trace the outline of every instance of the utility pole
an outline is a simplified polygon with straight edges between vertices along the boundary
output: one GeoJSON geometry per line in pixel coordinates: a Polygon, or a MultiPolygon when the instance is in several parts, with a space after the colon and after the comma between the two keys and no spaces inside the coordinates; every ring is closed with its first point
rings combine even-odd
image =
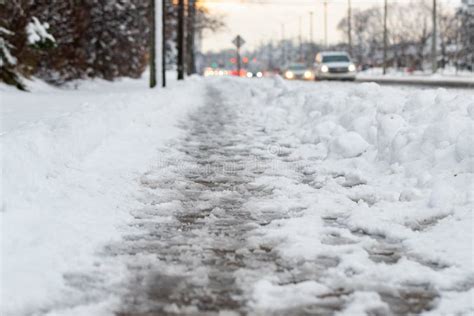
{"type": "Polygon", "coordinates": [[[157,70],[157,66],[161,66],[161,79],[162,87],[166,87],[166,41],[165,36],[166,34],[165,29],[166,15],[165,0],[161,0],[161,4],[155,0],[149,0],[150,35],[149,36],[150,45],[149,52],[149,61],[150,73],[149,84],[150,88],[156,87],[158,81],[157,78],[159,71],[157,70]],[[161,25],[161,34],[157,30],[158,25],[161,25]],[[157,65],[158,56],[160,56],[161,64],[157,65]],[[161,44],[161,49],[156,47],[161,44]]]}
{"type": "Polygon", "coordinates": [[[314,52],[314,46],[313,29],[313,15],[314,13],[312,11],[308,14],[310,14],[310,21],[309,25],[310,25],[309,33],[310,43],[310,47],[311,59],[313,63],[314,61],[315,55],[314,52]]]}
{"type": "Polygon", "coordinates": [[[388,39],[387,24],[388,4],[388,0],[384,0],[384,23],[383,42],[383,73],[385,76],[387,69],[387,53],[388,39]]]}
{"type": "Polygon", "coordinates": [[[162,16],[162,59],[161,57],[162,63],[162,87],[166,87],[166,0],[161,0],[162,6],[162,12],[161,10],[162,16]]]}
{"type": "Polygon", "coordinates": [[[329,47],[328,46],[328,17],[327,8],[328,4],[327,0],[325,0],[324,3],[324,40],[325,48],[329,47]]]}
{"type": "Polygon", "coordinates": [[[437,66],[438,68],[437,61],[437,1],[433,0],[432,22],[433,26],[432,35],[432,50],[431,54],[432,60],[432,72],[435,73],[437,72],[437,66]]]}
{"type": "Polygon", "coordinates": [[[268,68],[271,70],[273,70],[274,67],[273,62],[273,40],[270,40],[272,41],[268,44],[267,45],[267,52],[268,68]]]}
{"type": "Polygon", "coordinates": [[[149,53],[150,57],[149,63],[150,69],[150,73],[149,84],[150,88],[154,88],[157,82],[156,73],[156,19],[155,0],[150,0],[150,33],[149,37],[150,43],[150,49],[149,53]]]}
{"type": "Polygon", "coordinates": [[[302,18],[300,15],[299,20],[299,57],[300,61],[303,61],[303,50],[302,33],[302,18]]]}
{"type": "Polygon", "coordinates": [[[184,80],[184,24],[185,20],[184,15],[185,8],[184,4],[184,0],[178,0],[178,9],[177,42],[177,64],[178,80],[184,80]]]}
{"type": "Polygon", "coordinates": [[[282,45],[282,52],[283,66],[285,66],[286,62],[286,51],[285,34],[285,26],[282,22],[281,27],[282,45]]]}
{"type": "Polygon", "coordinates": [[[351,4],[351,0],[348,0],[348,46],[349,54],[352,55],[352,24],[351,17],[352,15],[351,10],[352,12],[351,4]]]}
{"type": "Polygon", "coordinates": [[[241,60],[240,47],[241,46],[237,47],[236,53],[237,65],[237,76],[241,77],[241,60]]]}
{"type": "Polygon", "coordinates": [[[191,75],[196,73],[195,56],[195,20],[196,4],[196,0],[188,0],[188,11],[187,28],[187,32],[186,37],[188,58],[187,63],[187,75],[191,75]]]}

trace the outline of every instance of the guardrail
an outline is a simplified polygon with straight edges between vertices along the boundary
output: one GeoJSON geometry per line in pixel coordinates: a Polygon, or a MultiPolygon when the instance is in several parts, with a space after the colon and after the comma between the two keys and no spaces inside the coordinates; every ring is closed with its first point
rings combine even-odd
{"type": "Polygon", "coordinates": [[[470,88],[474,89],[474,79],[469,78],[463,79],[465,78],[445,78],[417,78],[403,77],[399,78],[391,77],[367,76],[359,77],[359,75],[356,79],[357,82],[373,82],[381,84],[408,85],[414,85],[436,87],[463,88],[470,88]]]}

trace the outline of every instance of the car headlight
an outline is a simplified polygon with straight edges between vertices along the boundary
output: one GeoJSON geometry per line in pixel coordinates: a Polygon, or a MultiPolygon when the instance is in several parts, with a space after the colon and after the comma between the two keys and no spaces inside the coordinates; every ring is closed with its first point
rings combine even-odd
{"type": "Polygon", "coordinates": [[[291,71],[286,71],[285,73],[285,77],[288,79],[293,79],[294,77],[294,73],[291,71]]]}
{"type": "Polygon", "coordinates": [[[352,72],[356,71],[356,66],[354,64],[350,64],[352,65],[349,65],[348,69],[351,73],[352,72]]]}
{"type": "Polygon", "coordinates": [[[321,67],[321,71],[324,73],[327,73],[329,70],[328,66],[324,65],[321,67]]]}
{"type": "Polygon", "coordinates": [[[249,78],[252,78],[253,77],[253,73],[251,72],[247,72],[246,76],[249,78]]]}
{"type": "Polygon", "coordinates": [[[256,76],[259,78],[262,78],[263,77],[263,73],[261,72],[257,72],[256,76]]]}
{"type": "Polygon", "coordinates": [[[314,76],[313,75],[312,71],[308,71],[310,70],[306,71],[305,70],[304,77],[306,79],[310,79],[314,76]]]}

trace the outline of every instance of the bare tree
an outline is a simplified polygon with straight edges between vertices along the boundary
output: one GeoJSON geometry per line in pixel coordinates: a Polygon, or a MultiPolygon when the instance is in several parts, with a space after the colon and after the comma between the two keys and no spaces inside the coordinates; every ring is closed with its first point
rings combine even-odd
{"type": "MultiPolygon", "coordinates": [[[[425,63],[430,55],[429,45],[432,41],[432,30],[431,15],[432,9],[431,2],[426,0],[413,0],[408,3],[395,2],[389,5],[388,38],[388,63],[398,68],[408,67],[414,69],[423,69],[425,63]]],[[[362,10],[353,10],[352,20],[353,56],[357,62],[370,64],[381,65],[381,60],[383,41],[383,13],[380,7],[373,7],[362,10]]],[[[453,47],[458,47],[463,45],[455,45],[456,38],[468,33],[460,29],[460,18],[455,16],[453,11],[441,7],[439,14],[439,33],[437,37],[441,51],[443,65],[449,60],[454,58],[452,53],[453,47]]],[[[345,18],[340,21],[338,28],[347,39],[348,20],[345,18]]],[[[461,16],[467,15],[464,12],[461,16]]],[[[470,20],[466,17],[465,21],[470,20]]]]}
{"type": "MultiPolygon", "coordinates": [[[[381,31],[382,27],[382,13],[379,7],[374,7],[364,10],[354,10],[352,16],[352,54],[354,59],[359,63],[366,62],[367,59],[373,60],[377,58],[377,50],[381,47],[383,39],[381,31]]],[[[348,19],[344,18],[339,22],[338,29],[347,37],[348,19]]]]}
{"type": "Polygon", "coordinates": [[[428,22],[432,10],[425,0],[421,1],[412,1],[407,4],[393,4],[390,10],[391,14],[389,20],[390,40],[392,44],[392,50],[396,60],[395,60],[397,67],[407,66],[422,70],[426,54],[427,45],[431,35],[428,22]]]}
{"type": "Polygon", "coordinates": [[[441,53],[441,67],[444,68],[450,59],[454,61],[457,54],[457,35],[459,27],[460,27],[458,19],[456,18],[455,11],[447,7],[442,6],[442,4],[438,4],[439,33],[439,37],[441,53]]]}

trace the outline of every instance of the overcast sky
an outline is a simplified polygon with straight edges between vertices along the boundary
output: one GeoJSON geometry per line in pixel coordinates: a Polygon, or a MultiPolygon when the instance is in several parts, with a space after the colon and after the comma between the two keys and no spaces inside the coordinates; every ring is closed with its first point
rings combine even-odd
{"type": "MultiPolygon", "coordinates": [[[[219,33],[206,33],[202,45],[203,51],[216,50],[233,47],[231,43],[232,39],[238,34],[242,35],[247,43],[244,48],[251,49],[266,41],[273,39],[279,41],[282,37],[282,25],[284,25],[286,38],[298,39],[300,19],[303,39],[309,39],[310,29],[310,12],[314,12],[313,23],[313,37],[316,42],[323,42],[324,36],[324,0],[201,0],[210,9],[211,13],[223,15],[227,28],[219,33]]],[[[342,39],[342,35],[337,29],[337,25],[341,19],[347,15],[347,0],[328,0],[328,33],[329,43],[336,43],[342,39]]],[[[383,0],[352,0],[352,9],[383,5],[383,0]]],[[[461,0],[437,0],[443,5],[455,6],[459,4],[461,0]]],[[[391,2],[398,2],[423,1],[423,0],[387,0],[391,2]]],[[[430,2],[433,0],[425,0],[430,2]]]]}

